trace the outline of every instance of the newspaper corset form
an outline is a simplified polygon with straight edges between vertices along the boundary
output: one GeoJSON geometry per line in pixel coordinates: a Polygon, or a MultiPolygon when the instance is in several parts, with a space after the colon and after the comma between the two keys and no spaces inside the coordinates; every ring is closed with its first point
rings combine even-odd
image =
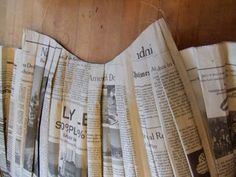
{"type": "MultiPolygon", "coordinates": [[[[220,176],[223,172],[216,169],[219,165],[211,144],[211,140],[204,116],[195,97],[189,77],[181,57],[164,20],[160,19],[145,29],[130,46],[107,64],[94,64],[83,61],[69,52],[54,40],[44,35],[28,30],[24,30],[22,45],[22,49],[15,49],[14,60],[11,74],[13,78],[7,78],[11,86],[11,93],[7,97],[3,91],[0,97],[1,103],[0,122],[0,169],[4,176],[36,177],[55,176],[64,177],[68,176],[73,177],[108,177],[112,176],[119,177],[123,176],[132,177],[186,177],[190,176],[201,177],[220,176]],[[8,109],[5,119],[3,108],[8,109]],[[6,99],[11,101],[2,101],[6,99]]],[[[226,102],[222,100],[222,109],[226,109],[226,102]]],[[[2,65],[2,70],[6,66],[2,65]]],[[[6,83],[1,80],[2,84],[6,83]]]]}

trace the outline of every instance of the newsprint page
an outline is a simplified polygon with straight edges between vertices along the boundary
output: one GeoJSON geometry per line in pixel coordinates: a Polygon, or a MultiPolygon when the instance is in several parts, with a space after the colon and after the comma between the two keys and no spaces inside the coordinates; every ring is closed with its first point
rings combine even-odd
{"type": "Polygon", "coordinates": [[[236,133],[236,77],[236,43],[228,42],[207,46],[186,49],[180,52],[177,49],[165,21],[161,19],[146,28],[131,45],[112,60],[105,64],[88,63],[71,53],[53,39],[45,35],[29,30],[24,30],[21,49],[0,47],[0,173],[0,177],[148,177],[235,177],[236,133]]]}
{"type": "Polygon", "coordinates": [[[217,167],[217,170],[220,176],[234,176],[235,166],[234,158],[236,132],[235,127],[236,123],[235,116],[235,77],[236,67],[235,53],[236,45],[229,42],[202,47],[185,49],[181,53],[184,59],[189,76],[191,79],[195,92],[203,106],[201,110],[206,119],[211,143],[215,159],[215,163],[217,167]]]}

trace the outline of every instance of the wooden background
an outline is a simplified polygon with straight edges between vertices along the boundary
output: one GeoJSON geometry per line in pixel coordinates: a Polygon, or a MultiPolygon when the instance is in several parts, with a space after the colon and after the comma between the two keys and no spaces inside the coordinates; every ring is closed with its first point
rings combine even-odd
{"type": "Polygon", "coordinates": [[[164,16],[170,28],[179,49],[188,47],[214,43],[225,40],[236,41],[236,0],[0,0],[0,44],[10,46],[20,47],[22,32],[22,28],[29,28],[48,35],[54,38],[58,41],[74,54],[87,61],[103,63],[111,59],[127,47],[138,35],[143,29],[160,17],[164,16]]]}

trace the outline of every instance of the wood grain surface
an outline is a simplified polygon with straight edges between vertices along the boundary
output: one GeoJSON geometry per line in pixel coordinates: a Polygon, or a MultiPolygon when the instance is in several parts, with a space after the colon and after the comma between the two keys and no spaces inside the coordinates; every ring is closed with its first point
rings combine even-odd
{"type": "Polygon", "coordinates": [[[73,53],[82,59],[92,62],[105,63],[127,48],[134,39],[150,24],[161,17],[164,17],[170,28],[179,49],[194,46],[209,44],[226,40],[236,41],[236,0],[0,0],[0,44],[10,46],[20,47],[23,28],[28,28],[48,35],[54,38],[66,48],[73,53]]]}

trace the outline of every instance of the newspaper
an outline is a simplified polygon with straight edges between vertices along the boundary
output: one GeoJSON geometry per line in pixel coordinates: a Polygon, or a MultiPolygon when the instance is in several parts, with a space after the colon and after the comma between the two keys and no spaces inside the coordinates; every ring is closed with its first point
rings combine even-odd
{"type": "MultiPolygon", "coordinates": [[[[226,50],[227,55],[226,58],[226,83],[227,93],[228,101],[227,99],[228,104],[228,108],[229,112],[228,122],[231,138],[232,145],[234,153],[234,158],[236,159],[236,96],[235,98],[236,90],[236,43],[231,42],[227,42],[223,44],[224,50],[226,50]]],[[[235,173],[236,175],[236,170],[235,173]]],[[[236,160],[235,161],[236,164],[236,160]]]]}
{"type": "MultiPolygon", "coordinates": [[[[155,39],[153,35],[155,30],[152,25],[147,29],[146,29],[132,45],[130,49],[130,52],[132,64],[132,69],[134,81],[134,85],[136,96],[137,105],[139,113],[140,120],[140,124],[143,134],[146,149],[147,153],[151,176],[173,176],[173,172],[163,135],[163,131],[155,102],[150,73],[148,66],[148,62],[152,56],[155,49],[159,49],[155,42],[154,44],[152,39],[155,39]]],[[[161,31],[156,30],[157,33],[161,31]]],[[[188,168],[186,165],[186,171],[188,168]]]]}
{"type": "MultiPolygon", "coordinates": [[[[140,114],[140,118],[143,118],[143,123],[141,122],[142,127],[146,133],[146,147],[152,149],[148,151],[151,151],[154,157],[152,161],[148,161],[155,163],[148,166],[155,166],[157,173],[161,176],[173,176],[172,172],[176,176],[191,176],[188,165],[175,123],[173,119],[166,99],[160,81],[156,67],[157,63],[163,64],[163,60],[167,57],[169,52],[163,39],[160,28],[153,25],[153,27],[144,31],[142,35],[143,39],[139,38],[137,42],[139,45],[135,46],[132,53],[134,53],[133,60],[133,76],[135,81],[137,102],[139,104],[138,108],[141,109],[140,114]],[[148,124],[151,129],[146,129],[148,124]]],[[[152,176],[156,176],[155,172],[152,176]]]]}
{"type": "Polygon", "coordinates": [[[234,69],[234,57],[235,59],[234,51],[235,45],[232,43],[226,42],[228,43],[224,43],[207,46],[186,49],[181,52],[183,56],[185,62],[188,69],[190,80],[196,84],[194,86],[195,92],[199,99],[199,103],[204,104],[205,108],[202,107],[202,113],[205,114],[206,124],[205,128],[209,131],[208,140],[211,143],[211,148],[214,154],[213,161],[214,159],[217,167],[217,176],[235,176],[234,165],[235,165],[233,151],[233,140],[234,134],[232,130],[234,125],[233,121],[234,113],[234,69]],[[193,74],[193,70],[197,71],[199,72],[193,74]],[[192,75],[189,74],[192,72],[192,75]],[[192,64],[192,68],[190,67],[192,64]]]}
{"type": "Polygon", "coordinates": [[[15,137],[13,133],[14,133],[14,126],[16,114],[16,110],[15,110],[17,105],[16,100],[17,102],[18,92],[15,91],[18,91],[20,86],[20,85],[21,71],[20,65],[22,64],[23,51],[18,49],[15,51],[14,62],[13,72],[12,81],[11,92],[9,110],[9,117],[7,131],[7,163],[8,173],[11,173],[12,166],[13,150],[13,141],[15,137]]]}
{"type": "Polygon", "coordinates": [[[6,162],[5,143],[5,132],[4,128],[5,124],[3,114],[4,116],[3,109],[3,90],[2,67],[2,46],[0,46],[0,64],[1,62],[0,69],[0,160],[0,169],[1,173],[0,174],[5,172],[6,174],[7,170],[6,162]]]}
{"type": "Polygon", "coordinates": [[[201,113],[204,119],[206,119],[206,112],[204,100],[203,98],[201,86],[198,73],[197,64],[197,53],[194,47],[186,49],[180,51],[185,67],[188,74],[189,79],[192,85],[192,87],[194,91],[195,96],[196,96],[201,113]]]}
{"type": "Polygon", "coordinates": [[[90,64],[87,63],[80,60],[76,57],[66,52],[59,59],[59,61],[55,75],[52,92],[50,110],[49,122],[48,149],[48,176],[86,176],[87,174],[87,126],[86,119],[87,121],[87,98],[90,64]]]}
{"type": "Polygon", "coordinates": [[[36,42],[38,39],[38,34],[34,33],[33,35],[25,36],[24,37],[23,49],[22,54],[22,58],[17,67],[19,69],[16,77],[18,77],[15,84],[17,85],[15,89],[15,94],[13,99],[14,107],[9,109],[14,112],[12,117],[13,125],[12,134],[13,138],[10,143],[12,148],[8,148],[10,155],[11,159],[9,159],[9,171],[12,176],[22,176],[24,147],[25,137],[25,131],[27,124],[27,120],[29,108],[29,101],[31,93],[32,84],[34,69],[36,52],[37,50],[37,44],[30,42],[33,38],[36,42]]]}
{"type": "Polygon", "coordinates": [[[120,122],[117,111],[116,94],[116,81],[118,77],[116,71],[116,65],[108,64],[109,65],[105,65],[105,78],[103,87],[102,104],[103,108],[102,117],[103,142],[103,176],[107,177],[112,176],[116,177],[121,176],[125,176],[124,171],[123,157],[122,150],[120,131],[122,131],[120,129],[119,122],[120,122]]]}
{"type": "Polygon", "coordinates": [[[212,142],[212,147],[215,157],[219,176],[234,176],[234,158],[232,150],[232,143],[230,135],[230,131],[228,125],[228,117],[229,113],[227,99],[226,74],[226,54],[224,48],[220,45],[213,45],[211,46],[207,46],[196,48],[198,59],[197,58],[198,71],[202,89],[204,101],[205,103],[208,122],[211,142],[212,142]]]}
{"type": "MultiPolygon", "coordinates": [[[[41,117],[42,109],[44,101],[46,89],[48,81],[48,78],[50,70],[53,60],[53,55],[55,51],[54,47],[51,47],[51,42],[50,40],[48,47],[43,50],[41,50],[45,48],[39,48],[39,51],[44,51],[44,54],[41,56],[44,61],[46,60],[46,62],[44,68],[44,74],[40,73],[42,78],[41,79],[41,86],[40,91],[36,94],[38,94],[39,99],[35,99],[37,100],[37,102],[33,102],[34,107],[38,106],[37,107],[37,111],[33,111],[36,113],[34,114],[29,115],[29,117],[33,117],[31,119],[31,127],[32,125],[36,128],[34,130],[30,127],[29,126],[29,121],[27,129],[28,128],[34,131],[32,133],[30,137],[28,138],[32,138],[32,135],[34,135],[33,137],[35,140],[34,145],[31,141],[31,146],[30,146],[32,149],[30,152],[34,157],[34,159],[32,165],[32,170],[33,176],[40,176],[39,167],[40,169],[39,163],[39,159],[40,155],[39,150],[39,141],[40,129],[41,117]],[[32,153],[33,148],[34,150],[32,153]]],[[[39,67],[37,64],[37,57],[36,59],[36,63],[35,70],[39,67]]],[[[42,63],[42,66],[44,65],[43,61],[39,63],[42,63]]],[[[39,81],[40,79],[40,75],[38,77],[39,81]]],[[[43,68],[43,67],[41,67],[41,71],[43,68]]],[[[36,81],[36,80],[37,79],[33,80],[36,81]]]]}
{"type": "MultiPolygon", "coordinates": [[[[205,139],[209,142],[210,142],[210,134],[208,126],[207,119],[206,110],[203,96],[202,92],[201,85],[198,73],[197,64],[197,53],[194,47],[193,47],[191,48],[190,48],[180,51],[185,67],[188,74],[189,79],[191,83],[193,90],[194,93],[198,103],[200,111],[201,111],[203,126],[206,131],[206,135],[205,139]]],[[[213,157],[213,153],[211,150],[212,155],[211,159],[214,161],[213,157]]],[[[214,171],[216,173],[217,175],[216,168],[214,171]]],[[[210,150],[212,149],[210,148],[209,148],[210,150]]],[[[217,167],[213,167],[215,168],[217,167]]]]}
{"type": "MultiPolygon", "coordinates": [[[[106,108],[104,102],[103,104],[104,110],[103,108],[104,113],[106,111],[107,115],[104,116],[103,124],[108,126],[103,128],[105,132],[106,128],[110,134],[110,135],[114,134],[116,138],[116,147],[112,146],[110,152],[111,150],[111,156],[114,160],[112,161],[113,169],[113,173],[115,177],[120,175],[127,176],[136,176],[136,162],[134,158],[135,154],[134,149],[132,142],[133,137],[131,131],[130,122],[129,118],[127,114],[127,101],[124,93],[125,89],[123,83],[124,80],[121,69],[121,64],[115,60],[105,65],[105,74],[104,83],[106,88],[104,90],[104,95],[107,98],[103,101],[107,101],[107,105],[110,106],[106,108]],[[116,171],[115,169],[120,169],[120,171],[116,171]],[[120,134],[116,135],[120,132],[120,134]],[[116,156],[114,152],[116,152],[116,156]],[[115,163],[116,159],[117,163],[115,163]],[[117,164],[117,168],[115,165],[117,164]]],[[[112,138],[114,137],[109,137],[112,138]]]]}
{"type": "MultiPolygon", "coordinates": [[[[165,23],[161,23],[161,27],[166,30],[164,34],[168,48],[170,49],[172,60],[178,71],[178,73],[184,87],[185,95],[183,98],[185,97],[186,100],[191,109],[191,113],[188,119],[191,118],[191,114],[192,114],[193,118],[192,122],[195,123],[196,126],[198,130],[198,133],[201,138],[202,147],[203,147],[205,154],[204,156],[201,153],[197,161],[202,163],[200,164],[204,164],[204,157],[205,155],[206,157],[207,161],[209,170],[211,176],[217,176],[217,168],[214,162],[214,156],[210,148],[211,147],[210,143],[207,138],[208,133],[206,129],[204,128],[205,124],[204,117],[202,117],[196,98],[193,91],[191,82],[189,81],[187,73],[185,70],[184,64],[180,55],[174,43],[169,30],[168,29],[165,23]]],[[[182,124],[186,125],[187,121],[186,119],[186,123],[184,120],[182,124]]],[[[193,134],[189,133],[189,135],[193,136],[193,134]]],[[[185,130],[187,129],[182,129],[185,130]]],[[[189,136],[185,137],[186,138],[189,136]]]]}
{"type": "Polygon", "coordinates": [[[0,137],[1,141],[0,148],[0,169],[5,172],[7,171],[6,160],[6,149],[7,141],[6,143],[7,137],[7,131],[9,116],[9,104],[11,92],[12,75],[14,58],[14,53],[15,49],[13,48],[0,47],[0,57],[1,61],[0,80],[1,93],[0,98],[1,102],[0,117],[0,137]]]}
{"type": "MultiPolygon", "coordinates": [[[[25,151],[25,157],[24,161],[28,163],[24,163],[24,176],[31,175],[36,176],[40,176],[40,170],[39,172],[40,166],[39,157],[43,158],[46,153],[42,153],[48,150],[43,146],[43,150],[39,152],[39,137],[47,140],[46,126],[45,124],[43,134],[44,135],[40,136],[40,129],[42,112],[46,90],[48,85],[51,86],[52,76],[49,78],[50,73],[51,71],[51,75],[54,74],[58,59],[62,48],[53,40],[46,36],[40,34],[39,36],[37,52],[35,68],[31,98],[27,131],[26,137],[25,148],[28,151],[25,151]]],[[[44,160],[43,162],[44,166],[46,164],[44,160]]],[[[46,122],[48,126],[48,121],[46,121],[46,122]]],[[[31,33],[30,31],[27,33],[31,33]]]]}
{"type": "Polygon", "coordinates": [[[47,59],[49,47],[49,43],[50,41],[48,37],[39,35],[38,42],[36,58],[34,69],[33,77],[33,81],[32,85],[28,111],[27,120],[27,125],[25,128],[25,139],[23,147],[24,147],[23,162],[23,176],[32,176],[33,168],[33,162],[35,151],[35,142],[37,130],[38,120],[38,116],[40,108],[39,104],[43,96],[40,94],[42,81],[43,79],[44,69],[47,62],[47,59]]]}
{"type": "Polygon", "coordinates": [[[5,141],[6,143],[5,136],[5,127],[4,110],[3,111],[4,104],[4,93],[3,91],[4,87],[3,82],[3,68],[5,66],[1,63],[3,63],[2,56],[2,46],[0,46],[0,174],[3,173],[7,173],[6,155],[5,149],[6,151],[5,141]]]}
{"type": "Polygon", "coordinates": [[[123,159],[124,166],[125,176],[151,176],[150,171],[148,164],[147,154],[145,150],[144,140],[141,128],[140,127],[140,122],[138,112],[136,99],[134,90],[133,77],[130,60],[129,47],[128,49],[115,58],[113,61],[106,64],[106,68],[114,68],[116,74],[114,74],[115,81],[115,87],[117,110],[117,114],[120,120],[119,122],[121,143],[123,159]]]}
{"type": "MultiPolygon", "coordinates": [[[[13,69],[14,57],[15,50],[14,48],[2,47],[2,77],[3,95],[3,109],[5,124],[5,135],[7,135],[7,131],[6,127],[8,127],[9,113],[9,104],[11,92],[12,76],[13,69]]],[[[6,137],[5,137],[6,139],[8,138],[6,137]]]]}
{"type": "Polygon", "coordinates": [[[171,111],[169,107],[167,98],[166,98],[164,90],[160,80],[160,77],[155,66],[155,62],[156,60],[157,59],[153,58],[154,59],[149,61],[150,69],[150,75],[152,79],[152,86],[154,94],[155,100],[155,101],[160,119],[160,121],[163,131],[163,135],[168,153],[170,157],[174,175],[177,176],[191,176],[191,174],[189,168],[187,159],[184,152],[184,149],[181,142],[175,122],[171,113],[171,111]]]}
{"type": "Polygon", "coordinates": [[[104,65],[98,64],[92,64],[89,76],[88,95],[87,115],[87,119],[84,119],[84,123],[82,124],[87,124],[87,148],[88,176],[93,177],[102,177],[103,175],[103,171],[102,164],[103,166],[102,157],[102,129],[101,131],[102,123],[102,110],[101,112],[102,106],[101,107],[102,97],[102,92],[104,73],[104,65]]]}
{"type": "Polygon", "coordinates": [[[34,163],[39,165],[37,167],[36,164],[34,169],[37,169],[37,172],[35,172],[35,176],[47,176],[48,172],[48,163],[47,165],[48,159],[48,142],[49,122],[50,109],[51,99],[51,95],[53,80],[57,66],[59,58],[63,55],[62,51],[62,47],[58,45],[55,41],[51,41],[49,47],[48,57],[48,61],[52,61],[51,65],[46,65],[44,75],[43,84],[43,86],[46,81],[45,88],[45,93],[44,98],[42,101],[41,112],[39,116],[39,125],[37,138],[38,142],[38,151],[36,151],[38,158],[34,158],[38,160],[38,163],[34,163]],[[42,133],[45,136],[41,136],[42,133]]]}
{"type": "Polygon", "coordinates": [[[193,48],[182,51],[183,61],[175,45],[165,22],[162,18],[151,25],[125,50],[111,61],[105,64],[96,64],[85,62],[73,55],[49,37],[29,30],[24,31],[22,50],[17,49],[14,53],[14,65],[12,57],[6,58],[0,68],[0,81],[1,87],[0,102],[0,170],[6,176],[18,177],[65,176],[118,177],[122,176],[137,177],[156,177],[161,176],[170,177],[174,176],[183,177],[234,176],[235,156],[235,115],[235,65],[236,47],[234,43],[225,43],[211,47],[193,48]]]}
{"type": "MultiPolygon", "coordinates": [[[[87,174],[86,140],[87,114],[87,100],[88,84],[90,64],[81,61],[76,57],[70,54],[60,47],[51,46],[48,42],[53,42],[47,37],[40,34],[37,40],[31,40],[31,42],[37,45],[37,51],[34,80],[39,83],[33,85],[31,96],[32,101],[30,105],[28,125],[28,131],[26,145],[25,155],[24,157],[23,176],[31,176],[33,171],[35,177],[41,175],[39,169],[43,169],[39,165],[45,166],[45,162],[44,159],[48,159],[48,164],[46,168],[42,170],[42,173],[51,176],[58,176],[79,175],[83,176],[87,174]],[[45,134],[41,131],[43,136],[48,137],[48,143],[43,139],[42,143],[34,140],[37,136],[37,125],[41,127],[40,122],[41,124],[40,114],[45,115],[50,121],[46,120],[48,123],[49,132],[45,134]],[[49,83],[52,89],[50,94],[50,88],[47,88],[44,82],[48,83],[47,79],[51,65],[53,63],[52,74],[56,68],[58,56],[60,60],[58,64],[54,83],[49,83]],[[44,89],[48,90],[50,95],[50,103],[48,102],[44,89]],[[55,57],[50,55],[54,55],[52,48],[60,50],[55,57]],[[37,151],[42,152],[42,160],[39,160],[37,151]],[[47,112],[38,113],[42,106],[42,110],[47,112]],[[42,151],[37,149],[37,147],[42,147],[42,151]],[[58,109],[51,109],[54,105],[58,109]],[[46,102],[44,106],[44,96],[46,102]],[[41,96],[39,100],[37,95],[41,96]],[[53,58],[55,62],[51,62],[53,58]],[[80,86],[84,84],[84,88],[80,86]],[[46,107],[50,107],[49,111],[46,107]]],[[[32,36],[34,32],[28,31],[25,37],[32,36]]]]}

